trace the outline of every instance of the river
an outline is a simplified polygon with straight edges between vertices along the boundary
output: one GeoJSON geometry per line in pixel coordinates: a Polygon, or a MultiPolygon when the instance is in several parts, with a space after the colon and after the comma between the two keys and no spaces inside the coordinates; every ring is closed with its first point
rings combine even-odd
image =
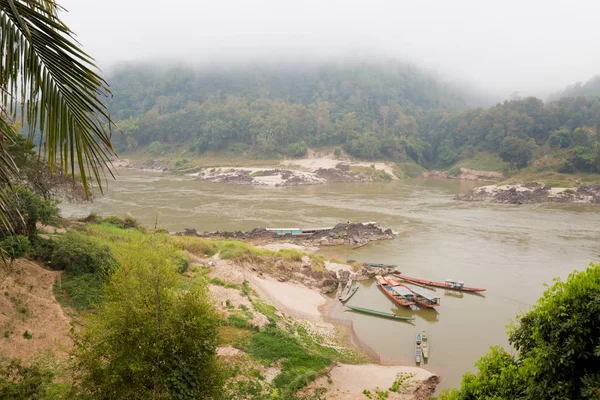
{"type": "MultiPolygon", "coordinates": [[[[467,294],[457,296],[440,289],[441,305],[437,310],[415,311],[415,325],[335,309],[333,314],[353,320],[357,335],[387,359],[410,365],[414,364],[414,336],[419,329],[427,329],[430,345],[430,362],[421,365],[444,376],[440,387],[457,387],[465,370],[475,371],[474,364],[493,344],[508,347],[506,327],[518,314],[527,311],[543,293],[545,283],[550,285],[554,277],[566,278],[574,269],[584,269],[591,261],[600,261],[600,206],[579,204],[504,205],[453,201],[453,194],[467,192],[475,183],[450,180],[414,180],[369,184],[338,184],[277,188],[214,184],[166,174],[119,169],[116,182],[111,182],[104,196],[97,195],[93,203],[60,205],[64,217],[81,217],[93,212],[103,215],[131,215],[144,225],[163,227],[171,231],[195,228],[199,231],[249,230],[256,227],[330,226],[342,221],[375,221],[400,233],[395,240],[375,242],[356,250],[348,248],[324,248],[323,254],[344,259],[397,264],[406,275],[434,280],[461,279],[468,286],[488,288],[483,296],[467,294]]],[[[348,304],[409,315],[413,312],[397,309],[372,282],[365,282],[348,304]]]]}

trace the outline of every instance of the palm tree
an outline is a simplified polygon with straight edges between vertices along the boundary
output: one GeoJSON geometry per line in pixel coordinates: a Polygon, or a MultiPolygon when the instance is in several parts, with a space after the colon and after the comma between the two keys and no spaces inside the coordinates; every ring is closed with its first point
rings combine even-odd
{"type": "MultiPolygon", "coordinates": [[[[39,152],[52,172],[62,169],[63,173],[74,180],[77,174],[87,195],[90,181],[95,182],[102,188],[101,176],[104,171],[110,156],[114,154],[110,139],[113,124],[102,98],[110,94],[107,83],[99,76],[94,60],[81,49],[72,32],[58,17],[59,5],[53,0],[0,0],[0,186],[10,186],[11,179],[19,173],[16,165],[5,150],[11,136],[17,135],[14,124],[18,118],[28,125],[28,139],[31,143],[36,132],[40,132],[39,152]]],[[[0,198],[0,219],[7,228],[14,223],[6,217],[10,198],[3,194],[0,198]]]]}

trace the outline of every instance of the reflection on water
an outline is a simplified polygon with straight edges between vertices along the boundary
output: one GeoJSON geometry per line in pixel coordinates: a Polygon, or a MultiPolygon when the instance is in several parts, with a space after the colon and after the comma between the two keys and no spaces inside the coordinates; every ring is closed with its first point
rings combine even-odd
{"type": "Polygon", "coordinates": [[[204,183],[189,178],[125,170],[120,170],[119,180],[111,184],[105,196],[96,198],[95,203],[80,205],[60,205],[64,216],[83,216],[93,211],[103,215],[130,215],[147,225],[153,225],[157,217],[160,225],[171,231],[195,228],[200,231],[249,230],[259,226],[330,226],[342,221],[375,221],[400,233],[396,239],[373,243],[358,249],[343,247],[321,249],[323,254],[345,260],[397,264],[400,271],[414,277],[439,281],[452,277],[464,281],[467,286],[488,288],[484,295],[437,290],[442,299],[439,308],[413,310],[396,306],[371,281],[361,282],[361,287],[349,301],[351,305],[415,317],[414,325],[375,316],[343,311],[344,306],[334,307],[333,315],[354,320],[354,327],[359,337],[388,358],[408,364],[414,364],[414,341],[417,330],[427,329],[431,351],[427,368],[444,375],[441,387],[457,386],[463,373],[474,369],[473,365],[493,344],[508,346],[505,326],[519,314],[528,310],[544,291],[543,283],[551,283],[554,277],[565,278],[572,270],[585,268],[589,262],[599,260],[600,214],[598,206],[576,204],[502,205],[452,201],[454,194],[467,191],[475,183],[452,180],[415,180],[374,184],[338,184],[283,188],[267,188],[204,183]]]}

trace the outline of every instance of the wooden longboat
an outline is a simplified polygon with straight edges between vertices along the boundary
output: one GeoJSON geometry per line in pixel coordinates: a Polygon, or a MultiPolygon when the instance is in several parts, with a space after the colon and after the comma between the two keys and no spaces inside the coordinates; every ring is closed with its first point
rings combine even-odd
{"type": "Polygon", "coordinates": [[[400,290],[396,290],[390,285],[386,279],[379,275],[377,275],[376,278],[378,285],[383,292],[394,302],[398,305],[408,307],[415,304],[414,297],[411,291],[400,290]]]}
{"type": "Polygon", "coordinates": [[[419,332],[418,331],[416,335],[415,350],[415,359],[416,363],[420,363],[421,361],[422,350],[421,337],[421,333],[419,332]]]}
{"type": "Polygon", "coordinates": [[[368,267],[383,268],[390,268],[394,269],[398,267],[398,265],[389,264],[377,263],[362,262],[361,264],[364,266],[368,267]]]}
{"type": "Polygon", "coordinates": [[[359,312],[390,318],[398,320],[407,321],[411,321],[415,319],[414,317],[407,317],[401,316],[391,313],[380,311],[365,308],[353,306],[345,306],[352,310],[359,312]]]}
{"type": "Polygon", "coordinates": [[[400,282],[389,278],[384,279],[387,281],[389,286],[393,288],[400,286],[406,288],[414,294],[413,301],[417,304],[424,307],[431,308],[436,307],[440,305],[440,297],[435,293],[423,288],[415,286],[406,285],[400,282]]]}
{"type": "Polygon", "coordinates": [[[357,283],[353,285],[346,295],[341,298],[341,302],[345,302],[349,300],[359,288],[359,284],[357,283]]]}
{"type": "Polygon", "coordinates": [[[482,292],[487,290],[485,288],[481,288],[465,287],[464,282],[451,279],[447,279],[444,283],[420,279],[410,277],[396,273],[392,274],[399,278],[408,282],[447,289],[460,291],[471,292],[482,292]]]}
{"type": "Polygon", "coordinates": [[[341,302],[343,298],[347,296],[350,291],[352,287],[353,280],[351,279],[349,279],[341,292],[338,292],[338,298],[341,302]]]}
{"type": "Polygon", "coordinates": [[[424,359],[428,359],[429,357],[429,350],[428,337],[424,328],[422,331],[422,354],[424,359]]]}

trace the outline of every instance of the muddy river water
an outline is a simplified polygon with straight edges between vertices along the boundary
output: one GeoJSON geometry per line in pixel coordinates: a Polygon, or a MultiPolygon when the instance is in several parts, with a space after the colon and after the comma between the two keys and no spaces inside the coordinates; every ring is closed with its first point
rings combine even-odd
{"type": "Polygon", "coordinates": [[[415,316],[415,325],[344,311],[339,307],[333,310],[334,315],[354,320],[356,333],[387,360],[414,365],[414,336],[418,329],[427,329],[430,343],[430,362],[421,365],[444,376],[440,387],[458,386],[463,372],[474,369],[473,365],[493,344],[507,346],[506,325],[520,313],[527,311],[543,292],[545,283],[551,283],[554,277],[566,278],[573,269],[584,269],[591,261],[600,262],[600,206],[577,204],[506,205],[458,202],[452,199],[454,194],[466,192],[475,183],[446,180],[415,180],[370,184],[337,184],[282,188],[254,187],[208,183],[159,173],[125,170],[118,170],[117,182],[109,182],[108,191],[90,204],[60,206],[64,217],[80,217],[93,211],[103,215],[131,215],[144,224],[161,226],[171,231],[194,228],[200,231],[227,230],[249,230],[255,227],[281,227],[331,226],[341,221],[375,221],[400,233],[395,240],[372,243],[356,250],[348,248],[326,248],[321,252],[337,258],[397,264],[404,274],[433,280],[460,279],[468,286],[488,288],[483,296],[450,293],[440,289],[441,305],[437,310],[398,310],[372,282],[365,282],[348,304],[415,316]]]}

